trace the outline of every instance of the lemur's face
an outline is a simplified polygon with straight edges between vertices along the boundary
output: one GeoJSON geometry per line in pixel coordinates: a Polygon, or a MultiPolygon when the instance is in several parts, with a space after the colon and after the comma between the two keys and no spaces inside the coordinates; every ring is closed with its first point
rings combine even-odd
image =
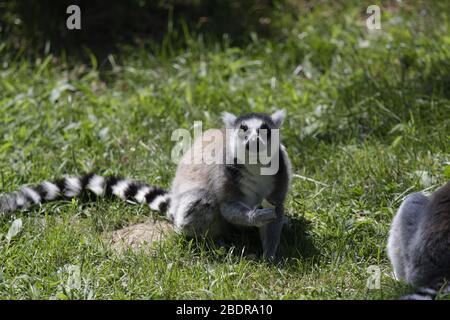
{"type": "Polygon", "coordinates": [[[263,113],[251,113],[242,115],[237,117],[229,113],[223,113],[223,120],[226,127],[233,130],[231,141],[234,147],[238,149],[245,150],[250,153],[256,153],[265,151],[270,148],[274,134],[278,134],[278,130],[283,122],[285,115],[285,110],[280,110],[271,115],[263,113]]]}

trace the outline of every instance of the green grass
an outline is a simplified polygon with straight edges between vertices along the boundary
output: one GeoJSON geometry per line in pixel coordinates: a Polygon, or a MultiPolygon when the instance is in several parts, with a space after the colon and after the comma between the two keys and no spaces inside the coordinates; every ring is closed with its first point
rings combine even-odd
{"type": "Polygon", "coordinates": [[[234,48],[225,38],[222,42],[207,41],[193,33],[184,35],[184,45],[174,44],[169,33],[161,47],[150,43],[124,48],[108,61],[114,61],[109,69],[102,67],[107,61],[98,61],[91,55],[89,64],[72,61],[63,55],[27,59],[0,44],[0,153],[1,191],[6,192],[46,179],[94,170],[104,174],[118,174],[168,187],[176,166],[170,160],[172,129],[191,128],[195,120],[202,120],[204,129],[220,125],[220,112],[272,111],[284,107],[289,113],[282,132],[296,174],[321,183],[295,176],[286,206],[294,225],[282,238],[281,263],[271,265],[241,254],[239,244],[234,248],[217,247],[207,242],[189,243],[177,235],[160,242],[155,253],[129,251],[118,255],[103,239],[103,233],[145,220],[154,215],[147,207],[128,205],[117,201],[82,204],[78,201],[52,203],[0,220],[0,299],[48,298],[145,299],[232,298],[267,299],[391,299],[410,291],[409,287],[394,280],[385,250],[390,222],[404,194],[428,188],[432,190],[450,179],[450,30],[447,4],[434,2],[423,11],[426,2],[389,6],[387,1],[382,7],[382,31],[369,33],[365,27],[365,6],[353,4],[334,6],[323,4],[311,12],[301,11],[298,18],[291,17],[282,8],[275,23],[280,32],[271,39],[260,39],[253,33],[248,44],[234,48]],[[366,284],[371,264],[381,269],[381,289],[368,290],[366,284]],[[8,243],[5,235],[15,218],[23,219],[22,231],[8,243]],[[82,281],[79,287],[70,285],[70,265],[80,266],[82,281]]]}

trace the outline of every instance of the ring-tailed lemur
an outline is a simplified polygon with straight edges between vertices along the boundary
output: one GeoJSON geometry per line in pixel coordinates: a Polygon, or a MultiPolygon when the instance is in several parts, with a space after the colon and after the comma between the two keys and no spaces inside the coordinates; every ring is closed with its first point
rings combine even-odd
{"type": "Polygon", "coordinates": [[[258,149],[270,146],[273,139],[271,134],[279,129],[285,117],[284,109],[270,115],[259,113],[250,113],[238,117],[229,113],[223,113],[222,118],[227,129],[219,130],[226,139],[216,152],[223,151],[224,161],[208,164],[189,161],[193,153],[203,156],[212,149],[205,148],[211,141],[213,134],[204,133],[184,155],[177,168],[170,191],[165,190],[140,182],[114,177],[104,177],[94,174],[89,174],[82,177],[67,177],[55,182],[46,181],[34,187],[24,187],[20,191],[1,195],[0,200],[0,214],[48,201],[79,196],[83,191],[89,191],[98,196],[115,196],[122,199],[148,204],[152,209],[165,213],[172,222],[176,231],[189,236],[201,235],[219,236],[226,232],[228,224],[259,228],[264,254],[269,259],[274,259],[279,244],[281,231],[284,220],[284,202],[290,184],[291,170],[290,161],[283,145],[279,144],[270,155],[269,164],[255,163],[240,163],[236,158],[237,147],[243,147],[247,156],[253,150],[248,147],[256,142],[258,149]],[[279,169],[271,175],[263,175],[260,171],[276,161],[279,169]],[[275,208],[261,208],[261,203],[265,199],[275,208]]]}
{"type": "Polygon", "coordinates": [[[414,193],[408,196],[401,205],[392,223],[388,243],[388,254],[392,264],[396,278],[405,281],[409,284],[419,288],[416,293],[403,297],[403,299],[433,299],[440,291],[443,295],[450,293],[450,287],[446,281],[450,281],[450,181],[448,183],[434,192],[430,198],[421,193],[414,193]]]}

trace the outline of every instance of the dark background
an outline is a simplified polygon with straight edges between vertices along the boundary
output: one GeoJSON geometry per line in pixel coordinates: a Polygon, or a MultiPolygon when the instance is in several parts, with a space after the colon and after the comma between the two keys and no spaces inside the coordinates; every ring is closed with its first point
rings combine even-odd
{"type": "Polygon", "coordinates": [[[262,36],[270,36],[276,7],[285,5],[282,1],[260,0],[152,0],[113,0],[109,1],[97,0],[20,0],[10,1],[0,0],[0,37],[4,40],[14,39],[14,47],[30,46],[35,50],[42,50],[75,52],[85,45],[97,53],[116,49],[119,44],[133,44],[151,39],[160,42],[169,35],[172,41],[183,38],[185,32],[198,32],[209,38],[221,38],[226,33],[236,46],[247,40],[249,32],[256,32],[262,36]],[[74,31],[66,29],[66,19],[70,16],[66,12],[67,7],[73,4],[78,5],[81,10],[82,29],[74,31]]]}

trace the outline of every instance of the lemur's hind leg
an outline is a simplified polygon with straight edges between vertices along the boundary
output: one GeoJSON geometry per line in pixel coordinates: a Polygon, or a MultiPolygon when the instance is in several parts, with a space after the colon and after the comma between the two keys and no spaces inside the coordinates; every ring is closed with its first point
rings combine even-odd
{"type": "Polygon", "coordinates": [[[420,220],[426,212],[426,207],[430,199],[422,193],[413,193],[406,198],[401,205],[396,215],[393,220],[390,231],[388,242],[388,254],[394,269],[394,271],[396,278],[405,280],[406,276],[406,266],[410,264],[410,247],[411,241],[418,228],[420,220]]]}
{"type": "Polygon", "coordinates": [[[208,191],[201,189],[197,189],[171,196],[171,205],[169,211],[169,216],[173,221],[174,228],[176,232],[189,237],[201,237],[207,235],[213,237],[219,236],[221,231],[221,221],[218,216],[219,211],[216,205],[216,200],[212,198],[208,191]]]}
{"type": "Polygon", "coordinates": [[[264,257],[271,261],[275,260],[281,236],[281,232],[286,218],[284,215],[284,209],[283,204],[275,207],[276,216],[275,220],[259,228],[260,237],[263,249],[263,253],[264,257]]]}

